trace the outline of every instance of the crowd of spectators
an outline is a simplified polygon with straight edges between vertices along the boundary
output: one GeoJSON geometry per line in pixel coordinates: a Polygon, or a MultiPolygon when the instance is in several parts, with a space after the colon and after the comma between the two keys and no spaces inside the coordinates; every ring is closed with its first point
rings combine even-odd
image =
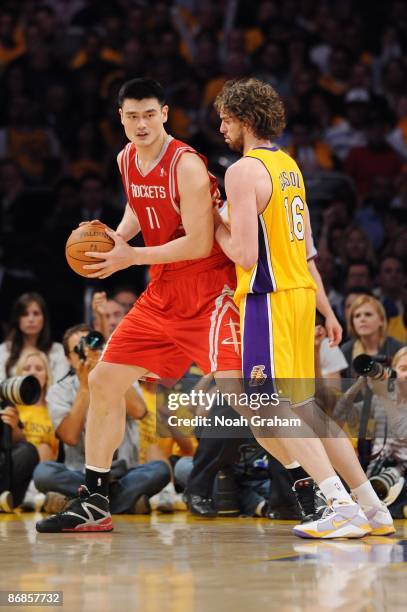
{"type": "MultiPolygon", "coordinates": [[[[59,344],[66,329],[84,321],[108,335],[145,286],[146,270],[131,268],[103,282],[88,281],[72,273],[64,260],[64,242],[79,221],[98,218],[114,228],[121,218],[125,198],[115,157],[126,141],[117,110],[117,90],[126,79],[151,75],[163,84],[170,108],[168,131],[204,153],[222,188],[225,169],[237,158],[224,143],[213,101],[227,79],[253,75],[270,83],[283,97],[288,124],[278,143],[296,159],[304,175],[317,253],[317,263],[330,301],[344,328],[345,345],[339,358],[328,358],[322,336],[318,336],[322,376],[351,374],[351,359],[363,351],[387,356],[389,363],[399,347],[406,344],[407,162],[407,6],[399,0],[390,0],[383,5],[362,0],[330,2],[323,0],[226,0],[202,2],[195,0],[158,0],[153,4],[143,0],[24,0],[1,3],[0,20],[0,319],[0,365],[2,376],[14,374],[23,350],[30,349],[35,362],[47,357],[54,384],[61,376],[60,369],[72,366],[72,355],[59,344]],[[111,300],[100,294],[100,303],[91,304],[94,291],[108,290],[111,300]],[[24,302],[15,300],[28,292],[24,302]]],[[[76,375],[70,381],[72,395],[51,418],[57,431],[69,411],[81,382],[76,375]]],[[[49,455],[49,461],[37,468],[39,488],[45,492],[56,457],[49,455]]],[[[172,466],[158,454],[152,460],[164,462],[170,475],[173,483],[172,466]]],[[[16,414],[11,412],[6,419],[16,427],[16,414]]]]}
{"type": "MultiPolygon", "coordinates": [[[[148,75],[163,83],[170,108],[168,132],[200,149],[208,158],[211,170],[222,180],[226,167],[235,159],[218,132],[219,120],[211,104],[226,79],[254,75],[272,84],[284,99],[288,125],[279,142],[299,163],[306,180],[308,199],[321,269],[327,269],[332,290],[345,294],[350,262],[363,259],[370,267],[371,283],[375,284],[382,257],[394,256],[405,261],[407,238],[406,212],[407,104],[407,69],[404,55],[407,25],[407,10],[403,1],[391,0],[383,6],[363,1],[290,0],[281,5],[272,0],[226,0],[202,3],[195,0],[170,0],[151,3],[140,0],[47,0],[23,0],[2,3],[0,14],[0,221],[2,236],[0,252],[0,283],[3,296],[0,317],[8,319],[10,304],[22,291],[39,290],[46,298],[53,313],[54,332],[61,334],[66,326],[82,318],[84,281],[72,273],[65,264],[63,245],[68,234],[78,221],[97,217],[114,226],[120,218],[124,197],[115,157],[126,139],[117,112],[116,92],[125,79],[148,75]]],[[[133,269],[119,274],[113,284],[132,284],[139,293],[145,283],[145,271],[133,269]]],[[[397,296],[397,308],[401,315],[402,296],[397,296]]]]}

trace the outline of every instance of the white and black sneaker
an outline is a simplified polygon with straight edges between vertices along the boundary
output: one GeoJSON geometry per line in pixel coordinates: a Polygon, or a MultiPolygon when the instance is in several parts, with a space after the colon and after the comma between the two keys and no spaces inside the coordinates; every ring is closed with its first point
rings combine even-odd
{"type": "Polygon", "coordinates": [[[302,523],[306,523],[312,521],[319,520],[322,516],[327,507],[327,501],[311,477],[300,479],[295,482],[292,489],[294,492],[302,512],[302,523]]]}
{"type": "Polygon", "coordinates": [[[78,491],[78,497],[68,503],[64,510],[40,521],[36,523],[36,527],[37,531],[42,533],[83,532],[108,532],[113,530],[113,526],[109,503],[109,499],[97,493],[91,494],[86,486],[82,485],[78,491]]]}

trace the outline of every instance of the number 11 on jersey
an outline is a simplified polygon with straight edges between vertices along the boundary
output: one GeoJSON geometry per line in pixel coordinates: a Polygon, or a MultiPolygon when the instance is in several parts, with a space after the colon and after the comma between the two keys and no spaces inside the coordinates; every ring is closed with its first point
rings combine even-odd
{"type": "Polygon", "coordinates": [[[151,229],[155,229],[156,228],[160,229],[160,225],[159,221],[158,216],[154,207],[146,207],[146,209],[151,229]]]}

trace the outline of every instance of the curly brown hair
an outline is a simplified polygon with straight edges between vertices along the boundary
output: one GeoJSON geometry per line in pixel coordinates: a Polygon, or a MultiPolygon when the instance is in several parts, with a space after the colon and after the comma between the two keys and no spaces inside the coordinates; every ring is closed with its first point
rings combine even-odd
{"type": "Polygon", "coordinates": [[[256,137],[261,139],[272,140],[279,136],[286,125],[284,107],[280,96],[270,85],[255,78],[246,78],[238,80],[227,81],[215,101],[215,107],[218,113],[223,112],[237,119],[251,128],[256,137]]]}

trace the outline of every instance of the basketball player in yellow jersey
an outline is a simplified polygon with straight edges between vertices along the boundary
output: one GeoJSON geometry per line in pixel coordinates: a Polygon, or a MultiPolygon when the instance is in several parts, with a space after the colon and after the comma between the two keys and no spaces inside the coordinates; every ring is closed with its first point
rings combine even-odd
{"type": "MultiPolygon", "coordinates": [[[[243,152],[243,157],[228,169],[225,176],[225,185],[229,208],[230,225],[216,216],[216,239],[224,251],[236,264],[238,283],[235,299],[240,308],[243,370],[244,378],[296,378],[309,379],[314,377],[314,328],[316,307],[326,319],[328,335],[333,346],[341,341],[341,329],[333,314],[314,263],[311,258],[315,255],[302,175],[295,161],[273,143],[285,126],[284,109],[278,94],[266,83],[251,78],[225,84],[215,103],[221,119],[220,130],[230,148],[243,152]]],[[[393,521],[386,507],[379,501],[359,463],[349,440],[343,436],[319,439],[303,418],[302,438],[258,439],[260,443],[284,464],[299,462],[317,483],[329,503],[329,508],[321,519],[296,526],[293,531],[297,536],[316,538],[361,537],[369,533],[380,535],[394,533],[393,521]],[[358,503],[354,502],[344,487],[333,466],[348,484],[358,503]]],[[[298,399],[295,388],[289,397],[290,407],[299,416],[313,406],[312,398],[303,391],[298,399]]]]}

